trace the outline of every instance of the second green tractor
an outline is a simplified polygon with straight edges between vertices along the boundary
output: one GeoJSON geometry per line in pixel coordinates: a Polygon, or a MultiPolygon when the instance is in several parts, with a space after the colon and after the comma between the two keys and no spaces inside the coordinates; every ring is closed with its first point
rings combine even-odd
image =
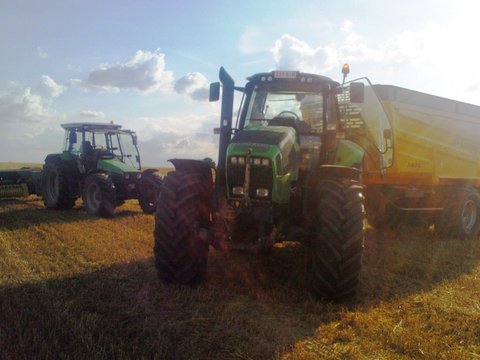
{"type": "Polygon", "coordinates": [[[77,199],[81,196],[86,210],[89,214],[106,217],[110,217],[114,215],[116,207],[122,204],[128,199],[138,199],[140,206],[145,213],[151,214],[155,212],[159,190],[162,184],[162,178],[157,170],[151,169],[141,171],[140,157],[137,146],[137,138],[134,131],[121,129],[121,125],[108,123],[74,123],[61,125],[65,130],[64,150],[60,153],[47,155],[42,174],[42,194],[45,205],[49,208],[56,209],[69,209],[73,207],[77,199]]]}

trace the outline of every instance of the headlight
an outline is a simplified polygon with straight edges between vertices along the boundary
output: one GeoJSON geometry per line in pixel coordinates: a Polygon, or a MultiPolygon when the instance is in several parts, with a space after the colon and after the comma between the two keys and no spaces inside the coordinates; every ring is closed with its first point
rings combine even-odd
{"type": "Polygon", "coordinates": [[[263,158],[262,161],[262,166],[269,166],[270,164],[270,163],[269,159],[265,158],[263,158]]]}
{"type": "Polygon", "coordinates": [[[244,188],[240,186],[236,186],[234,187],[233,187],[232,191],[233,195],[239,195],[243,196],[244,194],[244,188]]]}
{"type": "Polygon", "coordinates": [[[140,180],[142,176],[142,174],[141,173],[137,173],[136,177],[138,181],[139,180],[140,180]]]}
{"type": "Polygon", "coordinates": [[[238,158],[236,157],[231,157],[230,161],[232,165],[236,165],[238,162],[238,158]]]}
{"type": "Polygon", "coordinates": [[[126,179],[124,180],[129,180],[130,178],[130,174],[126,173],[128,174],[125,174],[124,178],[126,179]]]}
{"type": "Polygon", "coordinates": [[[269,196],[269,190],[265,188],[260,188],[256,189],[256,197],[261,197],[265,198],[269,196]]]}
{"type": "Polygon", "coordinates": [[[243,157],[239,157],[238,160],[238,164],[240,165],[244,165],[245,163],[245,158],[243,157]]]}
{"type": "Polygon", "coordinates": [[[260,166],[261,162],[261,159],[259,158],[254,158],[253,160],[253,164],[256,166],[260,166]]]}

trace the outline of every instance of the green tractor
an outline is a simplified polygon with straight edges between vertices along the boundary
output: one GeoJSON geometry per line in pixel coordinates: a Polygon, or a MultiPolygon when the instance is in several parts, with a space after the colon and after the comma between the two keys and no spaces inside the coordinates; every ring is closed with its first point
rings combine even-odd
{"type": "MultiPolygon", "coordinates": [[[[276,242],[286,239],[301,241],[308,247],[308,274],[312,292],[323,299],[340,300],[353,296],[358,286],[363,254],[365,231],[364,188],[361,183],[362,169],[367,152],[371,153],[368,157],[381,160],[382,152],[376,144],[380,139],[375,135],[383,125],[376,124],[377,118],[370,118],[371,124],[355,124],[354,109],[361,109],[370,88],[369,82],[354,82],[342,85],[324,76],[294,71],[276,71],[250,76],[245,87],[236,87],[229,74],[222,67],[219,74],[221,83],[212,83],[210,89],[210,101],[218,100],[222,88],[221,126],[215,131],[220,135],[218,167],[214,170],[211,161],[172,159],[175,170],[166,176],[160,193],[158,209],[155,216],[154,244],[155,262],[159,277],[163,282],[195,286],[205,278],[209,246],[225,251],[237,250],[258,253],[268,253],[276,242]],[[235,90],[242,92],[243,96],[235,128],[231,125],[235,90]]],[[[383,111],[378,101],[369,101],[369,107],[374,106],[383,111]]],[[[348,70],[344,68],[344,80],[348,70]]]]}
{"type": "Polygon", "coordinates": [[[62,125],[65,131],[64,149],[62,153],[48,155],[43,166],[42,185],[42,193],[44,202],[47,207],[53,209],[71,209],[78,198],[82,197],[85,208],[89,214],[107,217],[113,216],[116,207],[122,204],[128,199],[138,199],[140,206],[145,213],[151,214],[155,212],[158,195],[163,179],[155,169],[141,170],[140,156],[138,151],[136,133],[130,130],[121,129],[121,125],[110,123],[72,123],[62,125]]]}

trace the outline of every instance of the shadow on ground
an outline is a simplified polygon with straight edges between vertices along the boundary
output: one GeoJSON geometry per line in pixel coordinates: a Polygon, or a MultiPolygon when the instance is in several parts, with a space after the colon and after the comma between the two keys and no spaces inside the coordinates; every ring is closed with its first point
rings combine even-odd
{"type": "MultiPolygon", "coordinates": [[[[76,207],[66,210],[54,210],[46,208],[40,198],[34,197],[28,198],[8,199],[0,199],[0,228],[5,228],[9,230],[22,229],[31,226],[42,224],[71,223],[82,221],[96,220],[98,217],[87,214],[81,201],[77,200],[76,207]]],[[[135,211],[119,206],[116,210],[114,218],[121,218],[135,215],[142,214],[141,210],[135,211]]]]}
{"type": "Polygon", "coordinates": [[[361,287],[357,299],[347,304],[332,304],[312,299],[304,280],[306,249],[297,243],[290,243],[274,249],[272,256],[262,257],[240,254],[221,254],[211,251],[207,283],[196,289],[163,286],[157,279],[152,258],[111,267],[73,277],[0,288],[0,353],[6,358],[96,358],[225,359],[249,358],[258,359],[278,358],[282,353],[288,352],[298,341],[312,337],[319,326],[337,320],[347,310],[364,310],[384,301],[430,290],[441,282],[451,280],[470,271],[480,259],[479,241],[440,240],[428,231],[413,231],[408,233],[368,230],[361,287]]]}

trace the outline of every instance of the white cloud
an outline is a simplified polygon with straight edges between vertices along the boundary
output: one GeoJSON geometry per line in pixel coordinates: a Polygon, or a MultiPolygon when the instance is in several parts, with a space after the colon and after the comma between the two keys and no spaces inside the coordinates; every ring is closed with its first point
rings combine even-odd
{"type": "Polygon", "coordinates": [[[102,65],[99,69],[91,71],[87,78],[83,82],[75,79],[69,83],[75,85],[80,85],[85,87],[102,91],[110,91],[115,92],[121,89],[133,89],[145,93],[150,93],[156,91],[168,92],[171,91],[173,80],[173,73],[165,68],[165,55],[157,51],[153,52],[139,50],[133,56],[122,63],[111,65],[102,65]]]}
{"type": "Polygon", "coordinates": [[[66,87],[62,85],[57,84],[52,78],[46,75],[42,75],[40,83],[37,88],[37,92],[38,92],[42,95],[48,97],[56,97],[63,93],[65,91],[66,87]]]}
{"type": "Polygon", "coordinates": [[[105,117],[105,114],[103,112],[99,111],[87,110],[85,110],[80,112],[80,116],[84,117],[93,118],[101,118],[105,117]]]}
{"type": "Polygon", "coordinates": [[[337,63],[337,55],[335,50],[328,46],[324,47],[312,47],[304,41],[298,39],[288,34],[284,34],[280,38],[276,40],[274,46],[271,50],[274,60],[276,64],[276,68],[281,70],[296,69],[308,72],[320,72],[331,69],[337,63]]]}
{"type": "Polygon", "coordinates": [[[27,123],[39,123],[49,120],[62,118],[63,117],[46,108],[43,100],[41,96],[33,93],[32,92],[31,88],[15,88],[11,92],[0,94],[0,124],[27,123]]]}
{"type": "Polygon", "coordinates": [[[151,52],[139,50],[136,54],[124,62],[113,65],[102,65],[96,70],[91,71],[85,80],[75,79],[70,79],[66,84],[71,87],[78,87],[86,89],[111,92],[118,92],[125,89],[133,89],[143,93],[149,94],[154,92],[171,93],[175,93],[186,95],[195,100],[200,101],[204,101],[208,99],[208,91],[209,81],[204,75],[198,72],[191,72],[175,81],[174,76],[172,71],[166,69],[165,54],[158,52],[151,52]]]}
{"type": "Polygon", "coordinates": [[[202,74],[198,72],[193,72],[184,76],[176,81],[174,87],[175,91],[181,94],[186,94],[195,100],[200,101],[204,101],[208,100],[209,88],[209,80],[202,74]]]}
{"type": "Polygon", "coordinates": [[[213,115],[176,117],[148,118],[135,119],[136,128],[139,139],[139,148],[142,158],[143,164],[153,166],[167,166],[167,160],[174,158],[181,158],[202,159],[206,157],[211,157],[215,162],[218,152],[218,136],[213,134],[213,128],[218,125],[218,115],[213,115]]]}

